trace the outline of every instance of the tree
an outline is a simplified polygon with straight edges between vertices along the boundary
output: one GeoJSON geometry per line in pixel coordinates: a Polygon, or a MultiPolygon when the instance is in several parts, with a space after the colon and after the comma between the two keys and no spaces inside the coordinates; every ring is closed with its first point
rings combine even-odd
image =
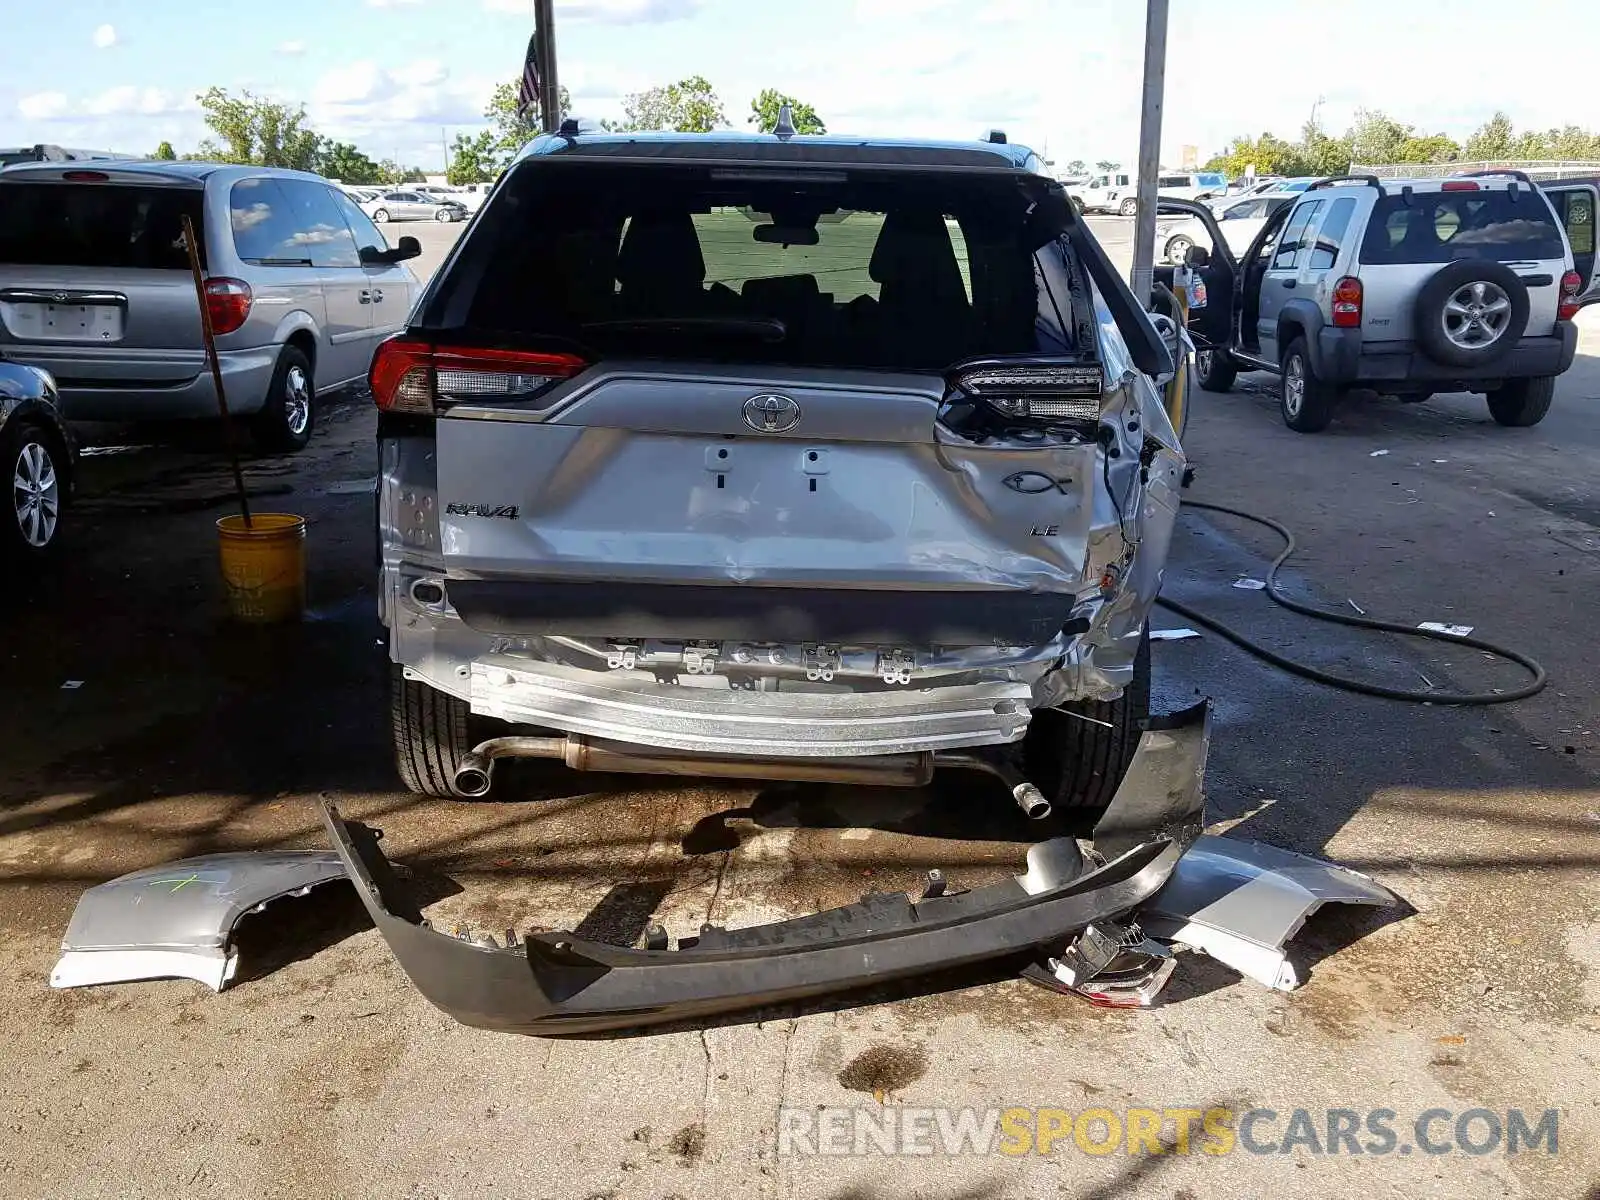
{"type": "Polygon", "coordinates": [[[1348,135],[1352,160],[1358,163],[1384,164],[1408,161],[1400,155],[1402,146],[1413,136],[1412,127],[1400,124],[1378,110],[1357,109],[1354,123],[1348,135]]]}
{"type": "Polygon", "coordinates": [[[1084,160],[1078,159],[1074,159],[1065,164],[1062,171],[1067,175],[1072,176],[1085,174],[1087,170],[1087,165],[1084,160]]]}
{"type": "Polygon", "coordinates": [[[170,141],[163,140],[157,147],[153,157],[158,160],[167,161],[172,161],[177,159],[177,155],[170,141]]]}
{"type": "Polygon", "coordinates": [[[418,167],[402,167],[390,158],[378,163],[379,183],[392,186],[413,182],[424,182],[427,175],[418,167]]]}
{"type": "Polygon", "coordinates": [[[773,88],[767,88],[751,101],[752,112],[747,123],[755,125],[758,131],[769,132],[775,128],[781,107],[786,104],[790,106],[795,130],[798,134],[824,134],[828,131],[812,106],[773,88]]]}
{"type": "Polygon", "coordinates": [[[495,131],[486,129],[473,136],[458,133],[452,145],[452,154],[447,173],[447,180],[450,185],[490,182],[498,173],[498,141],[495,131]]]}
{"type": "Polygon", "coordinates": [[[1398,149],[1396,162],[1404,163],[1437,164],[1458,161],[1461,157],[1461,146],[1443,133],[1431,135],[1410,135],[1398,149]]]}
{"type": "Polygon", "coordinates": [[[207,124],[217,136],[202,143],[201,150],[206,157],[230,163],[314,170],[321,139],[306,125],[306,114],[303,106],[290,107],[243,91],[236,97],[223,88],[214,86],[197,96],[207,124]]]}
{"type": "Polygon", "coordinates": [[[1100,160],[1095,163],[1096,168],[1102,172],[1110,172],[1118,170],[1122,166],[1120,162],[1108,160],[1100,160]]]}
{"type": "Polygon", "coordinates": [[[1335,138],[1326,134],[1314,116],[1303,125],[1298,148],[1301,160],[1299,167],[1305,174],[1319,176],[1333,176],[1348,173],[1352,160],[1350,136],[1335,138]]]}
{"type": "Polygon", "coordinates": [[[352,144],[323,139],[318,150],[315,170],[322,175],[352,185],[376,184],[382,182],[380,166],[352,144]]]}
{"type": "Polygon", "coordinates": [[[676,83],[660,86],[626,96],[624,103],[625,120],[614,128],[626,132],[669,130],[681,132],[709,132],[728,123],[721,101],[709,82],[703,76],[691,76],[676,83]]]}
{"type": "Polygon", "coordinates": [[[1223,172],[1235,178],[1248,174],[1251,168],[1257,175],[1292,175],[1308,173],[1303,154],[1299,148],[1269,133],[1264,133],[1258,138],[1236,137],[1227,150],[1209,160],[1202,169],[1223,172]]]}
{"type": "Polygon", "coordinates": [[[1469,137],[1463,149],[1464,158],[1468,161],[1487,161],[1508,159],[1514,157],[1514,133],[1512,123],[1508,115],[1502,111],[1498,111],[1469,137]]]}
{"type": "MultiPolygon", "coordinates": [[[[494,127],[493,142],[496,169],[518,153],[534,138],[542,132],[536,107],[529,110],[525,117],[517,112],[521,80],[511,80],[496,87],[484,111],[484,115],[494,127]]],[[[571,113],[571,98],[566,86],[560,86],[558,96],[559,115],[563,119],[571,113]]]]}

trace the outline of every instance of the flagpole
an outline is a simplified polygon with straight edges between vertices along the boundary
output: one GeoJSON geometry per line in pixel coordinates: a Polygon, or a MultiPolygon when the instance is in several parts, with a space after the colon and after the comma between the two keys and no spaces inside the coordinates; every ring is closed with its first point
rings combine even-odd
{"type": "Polygon", "coordinates": [[[553,14],[554,0],[534,0],[535,24],[538,36],[539,97],[541,127],[545,133],[555,133],[559,128],[561,119],[560,104],[560,89],[557,71],[557,61],[553,14]]]}

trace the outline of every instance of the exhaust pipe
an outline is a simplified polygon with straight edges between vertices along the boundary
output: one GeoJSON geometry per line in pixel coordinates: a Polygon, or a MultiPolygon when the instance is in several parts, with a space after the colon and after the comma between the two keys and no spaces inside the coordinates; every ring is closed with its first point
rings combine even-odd
{"type": "Polygon", "coordinates": [[[935,755],[935,766],[979,771],[991,775],[1005,784],[1017,805],[1028,818],[1035,820],[1047,818],[1052,813],[1052,805],[1039,788],[1025,778],[1015,764],[998,754],[955,752],[940,752],[935,755]]]}
{"type": "Polygon", "coordinates": [[[675,775],[691,777],[837,783],[911,787],[924,786],[933,779],[934,757],[927,752],[842,759],[803,759],[785,760],[727,757],[703,757],[588,738],[579,734],[562,737],[504,737],[486,740],[461,757],[454,775],[454,789],[462,797],[479,798],[489,793],[494,765],[498,759],[516,757],[558,760],[575,771],[675,775]]]}

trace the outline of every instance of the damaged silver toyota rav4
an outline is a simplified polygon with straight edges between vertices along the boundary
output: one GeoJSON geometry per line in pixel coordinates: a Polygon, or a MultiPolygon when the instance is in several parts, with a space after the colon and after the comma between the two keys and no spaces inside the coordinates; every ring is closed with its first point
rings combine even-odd
{"type": "Polygon", "coordinates": [[[1146,616],[1159,588],[1185,462],[1158,387],[1174,368],[1168,348],[1034,154],[1003,142],[938,144],[732,134],[591,136],[569,128],[526,149],[426,291],[405,332],[380,346],[370,374],[381,437],[381,612],[393,665],[393,727],[399,774],[410,789],[435,796],[484,796],[497,758],[556,758],[577,769],[917,785],[943,765],[997,775],[1031,816],[1057,805],[1104,808],[1117,789],[1149,714],[1146,616]]]}

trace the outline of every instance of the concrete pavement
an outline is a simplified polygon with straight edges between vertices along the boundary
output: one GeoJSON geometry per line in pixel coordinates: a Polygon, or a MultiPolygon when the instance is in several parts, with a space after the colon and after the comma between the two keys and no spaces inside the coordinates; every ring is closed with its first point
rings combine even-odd
{"type": "MultiPolygon", "coordinates": [[[[93,465],[72,552],[52,573],[3,597],[7,688],[0,701],[0,1120],[0,1188],[17,1196],[225,1195],[970,1197],[1585,1196],[1600,1183],[1600,1120],[1591,1082],[1600,1059],[1600,702],[1587,607],[1600,590],[1600,328],[1591,325],[1547,422],[1532,430],[1500,430],[1473,396],[1413,407],[1359,400],[1314,438],[1283,428],[1266,377],[1246,376],[1229,396],[1199,395],[1189,439],[1199,475],[1192,495],[1277,516],[1302,538],[1289,582],[1321,600],[1392,618],[1468,623],[1545,661],[1554,681],[1540,698],[1500,709],[1405,706],[1313,688],[1210,638],[1156,646],[1157,704],[1168,709],[1209,693],[1218,717],[1208,795],[1214,829],[1325,855],[1377,876],[1412,906],[1400,919],[1333,911],[1307,929],[1308,983],[1296,994],[1273,994],[1200,957],[1184,955],[1163,1008],[1116,1014],[985,973],[644,1036],[555,1041],[488,1035],[457,1027],[414,993],[349,895],[337,888],[277,905],[244,926],[243,980],[219,997],[185,981],[52,993],[44,981],[80,890],[123,871],[207,849],[321,845],[311,800],[323,792],[387,832],[387,852],[416,871],[438,925],[585,927],[624,939],[650,906],[676,937],[708,919],[735,927],[911,885],[930,865],[969,885],[1018,866],[1031,829],[999,792],[963,780],[912,793],[853,788],[698,786],[578,776],[526,764],[495,803],[426,803],[398,793],[387,762],[385,666],[375,641],[369,498],[358,489],[375,474],[371,411],[352,401],[334,406],[308,455],[250,466],[261,503],[310,517],[312,616],[295,629],[244,632],[223,621],[212,524],[225,506],[226,472],[213,459],[131,454],[93,465]],[[1088,1154],[1069,1136],[1048,1156],[778,1156],[778,1109],[849,1105],[877,1113],[937,1106],[1273,1109],[1257,1138],[1281,1141],[1296,1108],[1325,1128],[1327,1108],[1395,1109],[1400,1143],[1391,1153],[1088,1154]],[[1559,1153],[1405,1153],[1415,1116],[1480,1108],[1559,1113],[1559,1153]]],[[[1189,512],[1175,546],[1167,589],[1293,653],[1390,681],[1493,686],[1516,676],[1471,654],[1310,624],[1228,585],[1277,549],[1256,530],[1189,512]]]]}

